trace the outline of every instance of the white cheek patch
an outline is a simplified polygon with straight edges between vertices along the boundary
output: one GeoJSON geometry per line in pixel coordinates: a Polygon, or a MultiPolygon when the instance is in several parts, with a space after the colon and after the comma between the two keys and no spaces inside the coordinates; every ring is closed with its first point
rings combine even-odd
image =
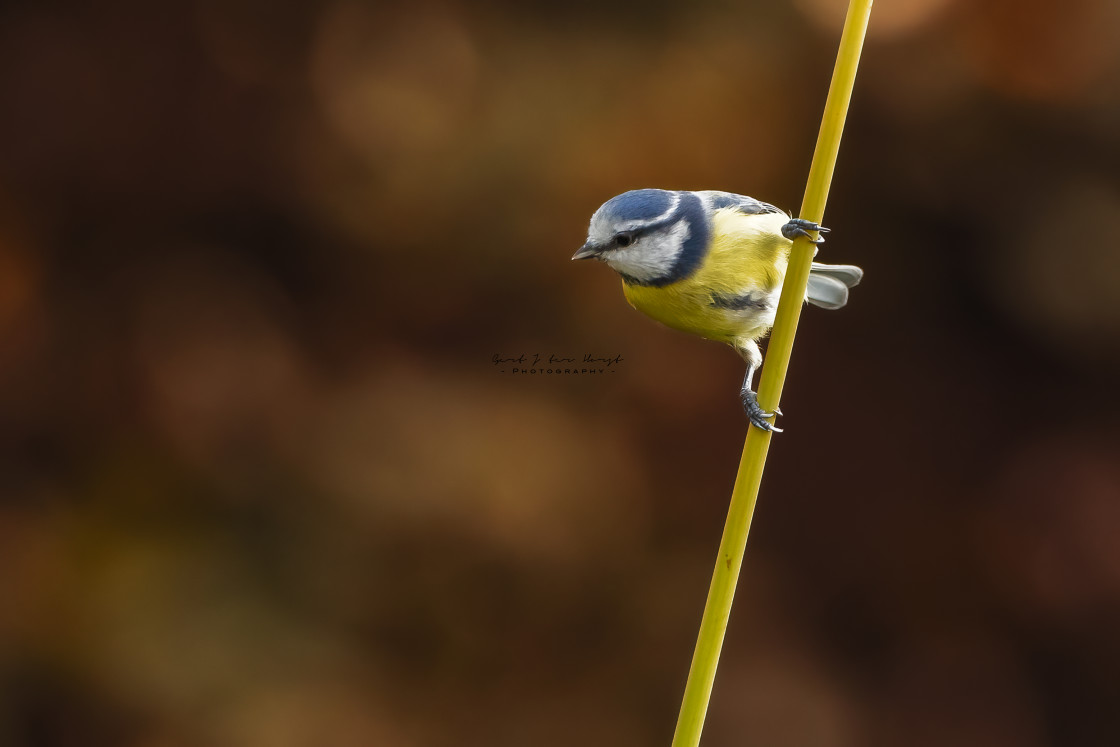
{"type": "Polygon", "coordinates": [[[656,231],[642,237],[629,247],[610,250],[603,255],[604,261],[616,271],[642,282],[647,282],[670,276],[691,233],[688,222],[682,219],[665,229],[656,231]]]}

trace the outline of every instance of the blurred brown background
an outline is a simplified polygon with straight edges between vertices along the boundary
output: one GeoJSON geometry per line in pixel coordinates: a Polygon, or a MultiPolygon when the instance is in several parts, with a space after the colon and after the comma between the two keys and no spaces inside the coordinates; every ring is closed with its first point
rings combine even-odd
{"type": "MultiPolygon", "coordinates": [[[[169,747],[668,745],[745,430],[736,397],[742,365],[728,349],[661,329],[629,308],[606,267],[568,262],[595,207],[614,194],[641,186],[739,191],[794,209],[799,205],[844,11],[839,0],[560,3],[170,1],[97,4],[9,2],[0,16],[0,745],[169,747]],[[623,355],[618,372],[601,376],[515,376],[492,365],[493,354],[623,355]]],[[[885,0],[876,7],[825,223],[833,229],[823,259],[862,264],[868,276],[843,313],[805,312],[784,399],[786,433],[775,438],[705,735],[705,746],[1120,745],[1120,81],[1120,3],[1101,1],[885,0]]]]}

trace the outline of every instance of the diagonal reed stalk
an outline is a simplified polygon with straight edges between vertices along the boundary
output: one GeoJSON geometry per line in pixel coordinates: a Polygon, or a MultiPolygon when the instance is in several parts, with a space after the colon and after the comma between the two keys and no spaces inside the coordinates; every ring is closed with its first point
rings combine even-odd
{"type": "MultiPolygon", "coordinates": [[[[699,743],[753,514],[772,433],[751,426],[748,431],[687,682],[671,747],[696,747],[699,743]]],[[[823,220],[824,211],[873,0],[850,0],[808,180],[800,217],[819,223],[823,220]]],[[[807,238],[798,238],[793,245],[758,390],[758,403],[767,411],[774,411],[780,402],[815,247],[807,238]]]]}

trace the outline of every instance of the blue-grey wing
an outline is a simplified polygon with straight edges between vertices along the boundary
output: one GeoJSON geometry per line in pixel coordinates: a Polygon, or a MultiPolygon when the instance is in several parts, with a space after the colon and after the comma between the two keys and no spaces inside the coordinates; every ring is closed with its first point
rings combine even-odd
{"type": "Polygon", "coordinates": [[[771,213],[784,213],[780,209],[770,204],[765,203],[748,196],[719,191],[701,191],[696,193],[712,211],[722,209],[733,209],[748,215],[771,213]]]}
{"type": "Polygon", "coordinates": [[[811,304],[827,309],[837,309],[843,307],[848,301],[849,289],[859,284],[863,276],[862,268],[852,265],[832,265],[813,262],[808,280],[806,299],[811,304]]]}

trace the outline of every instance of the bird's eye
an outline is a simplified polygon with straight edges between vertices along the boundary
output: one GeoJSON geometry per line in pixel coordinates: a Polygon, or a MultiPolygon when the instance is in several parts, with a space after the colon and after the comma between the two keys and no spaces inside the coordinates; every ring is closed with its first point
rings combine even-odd
{"type": "Polygon", "coordinates": [[[616,234],[615,239],[615,243],[620,247],[628,247],[633,241],[633,235],[627,232],[616,234]]]}

